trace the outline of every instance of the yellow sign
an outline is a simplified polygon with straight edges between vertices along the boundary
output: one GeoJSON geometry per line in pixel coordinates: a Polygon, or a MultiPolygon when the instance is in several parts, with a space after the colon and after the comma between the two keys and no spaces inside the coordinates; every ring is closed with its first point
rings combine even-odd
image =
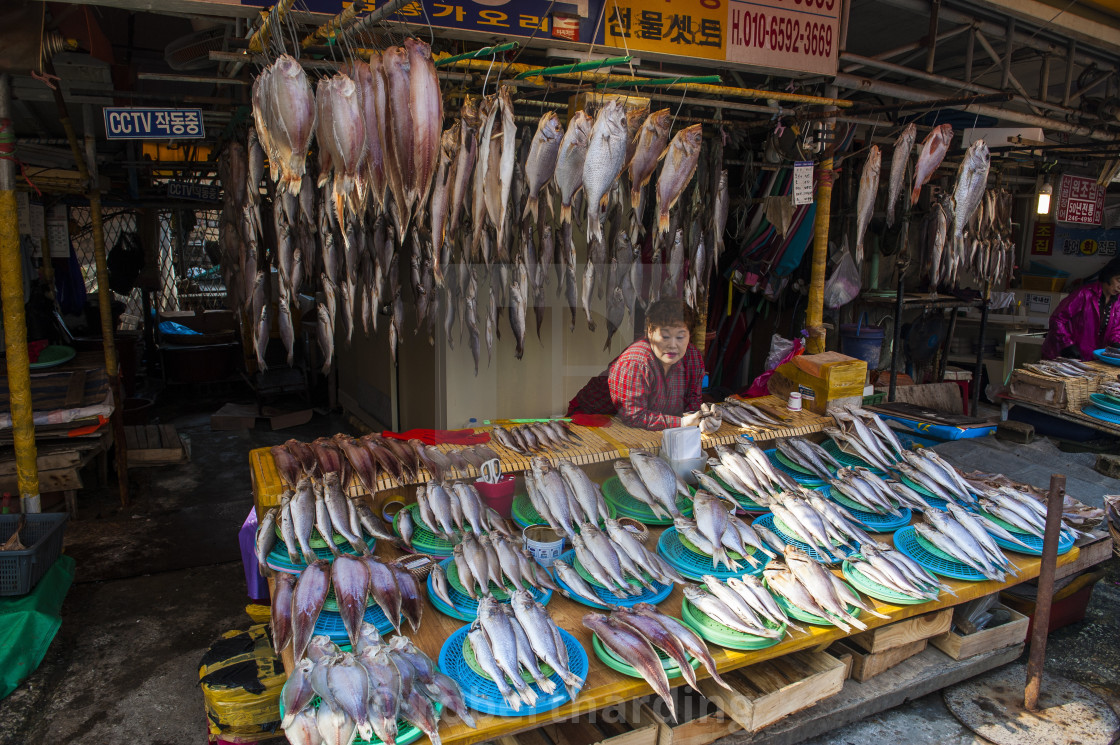
{"type": "Polygon", "coordinates": [[[727,9],[725,0],[678,0],[659,2],[644,0],[611,0],[606,11],[604,38],[607,45],[637,53],[649,52],[696,58],[724,60],[726,51],[726,33],[727,9]]]}

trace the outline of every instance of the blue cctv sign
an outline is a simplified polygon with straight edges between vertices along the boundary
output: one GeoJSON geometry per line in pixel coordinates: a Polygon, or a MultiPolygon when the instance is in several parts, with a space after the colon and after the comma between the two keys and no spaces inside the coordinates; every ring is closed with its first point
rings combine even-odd
{"type": "Polygon", "coordinates": [[[103,114],[107,139],[114,140],[155,139],[202,139],[205,135],[202,110],[198,108],[116,107],[104,107],[103,114]]]}

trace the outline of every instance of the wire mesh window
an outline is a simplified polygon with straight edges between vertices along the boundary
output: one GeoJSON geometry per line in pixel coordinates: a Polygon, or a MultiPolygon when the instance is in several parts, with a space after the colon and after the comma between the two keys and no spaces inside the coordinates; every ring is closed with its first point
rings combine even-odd
{"type": "MultiPolygon", "coordinates": [[[[214,261],[217,256],[218,227],[220,214],[218,210],[160,210],[158,214],[158,288],[152,304],[156,309],[166,311],[212,309],[225,307],[226,291],[220,271],[214,261]]],[[[87,292],[97,292],[97,282],[90,211],[87,206],[72,206],[70,210],[71,236],[84,279],[87,292]]],[[[114,210],[106,209],[103,215],[106,252],[111,252],[123,232],[138,231],[139,217],[135,210],[114,210]]],[[[141,290],[137,287],[127,297],[114,293],[114,298],[126,304],[121,326],[134,327],[141,323],[143,304],[141,290]]]]}

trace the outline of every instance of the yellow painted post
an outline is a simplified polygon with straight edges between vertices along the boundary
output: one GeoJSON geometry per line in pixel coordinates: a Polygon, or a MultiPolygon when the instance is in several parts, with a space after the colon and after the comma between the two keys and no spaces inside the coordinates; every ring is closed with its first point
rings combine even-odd
{"type": "Polygon", "coordinates": [[[818,185],[815,198],[816,210],[811,274],[806,322],[808,333],[806,351],[810,354],[817,354],[825,351],[825,330],[823,326],[823,306],[827,259],[831,196],[833,175],[833,158],[827,158],[821,162],[818,175],[818,185]]]}
{"type": "Polygon", "coordinates": [[[0,185],[0,297],[3,307],[3,324],[10,410],[12,416],[18,487],[23,513],[41,512],[37,457],[30,384],[30,376],[20,242],[18,230],[18,209],[15,188],[15,162],[11,157],[15,144],[14,126],[11,120],[11,92],[9,75],[0,73],[0,185]]]}

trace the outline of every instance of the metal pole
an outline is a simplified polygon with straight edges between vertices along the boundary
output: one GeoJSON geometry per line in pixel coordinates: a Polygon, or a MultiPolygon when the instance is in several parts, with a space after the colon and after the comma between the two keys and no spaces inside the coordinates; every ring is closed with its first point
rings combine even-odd
{"type": "Polygon", "coordinates": [[[0,188],[0,299],[2,303],[5,350],[18,486],[22,512],[41,512],[36,446],[32,406],[20,243],[18,228],[18,209],[15,187],[15,161],[12,155],[15,145],[14,125],[11,119],[11,88],[9,75],[0,73],[0,188]]]}
{"type": "MultiPolygon", "coordinates": [[[[106,373],[113,398],[114,406],[110,419],[113,432],[121,503],[125,508],[129,504],[127,458],[127,447],[123,422],[123,401],[117,354],[115,348],[114,331],[104,237],[100,190],[97,178],[96,149],[94,133],[95,125],[91,105],[83,105],[83,125],[86,155],[84,160],[78,156],[79,170],[84,180],[89,184],[88,197],[90,205],[91,227],[94,249],[98,295],[106,373]]],[[[76,152],[77,148],[76,136],[71,127],[68,132],[74,137],[72,147],[76,152]]]]}
{"type": "Polygon", "coordinates": [[[940,10],[941,0],[931,0],[928,40],[928,49],[925,69],[927,73],[932,73],[934,69],[935,56],[938,39],[937,33],[939,10],[940,10]]]}
{"type": "Polygon", "coordinates": [[[1032,632],[1024,700],[1024,708],[1030,711],[1037,711],[1044,664],[1050,615],[1053,595],[1057,554],[1059,543],[1066,476],[1059,474],[1052,474],[1047,501],[1046,523],[1035,611],[1032,623],[1032,632]]]}
{"type": "Polygon", "coordinates": [[[898,357],[901,344],[901,324],[904,306],[904,272],[899,268],[894,321],[894,338],[891,353],[891,363],[888,396],[889,403],[895,401],[898,370],[898,357]]]}
{"type": "Polygon", "coordinates": [[[973,417],[978,416],[978,408],[981,384],[984,366],[984,340],[988,320],[990,301],[990,290],[986,289],[983,303],[981,307],[981,317],[978,335],[978,348],[971,389],[971,405],[970,412],[973,417]]]}
{"type": "Polygon", "coordinates": [[[828,244],[832,183],[834,177],[833,168],[833,159],[830,157],[822,161],[819,172],[819,182],[815,198],[816,208],[811,276],[806,321],[808,332],[807,353],[816,355],[825,351],[825,331],[823,327],[823,307],[827,262],[828,244]]]}

